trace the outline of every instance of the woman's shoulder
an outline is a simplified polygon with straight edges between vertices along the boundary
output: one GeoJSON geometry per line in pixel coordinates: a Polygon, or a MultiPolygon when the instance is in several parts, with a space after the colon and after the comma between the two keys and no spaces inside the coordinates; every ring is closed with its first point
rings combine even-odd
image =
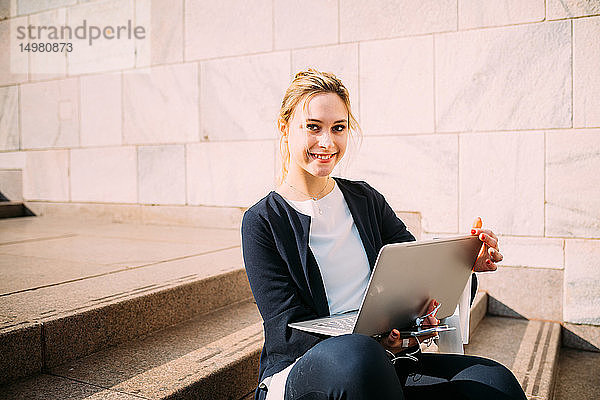
{"type": "Polygon", "coordinates": [[[380,193],[368,183],[363,180],[352,180],[344,178],[338,177],[334,177],[336,181],[341,188],[352,191],[359,194],[368,195],[380,195],[380,193]]]}

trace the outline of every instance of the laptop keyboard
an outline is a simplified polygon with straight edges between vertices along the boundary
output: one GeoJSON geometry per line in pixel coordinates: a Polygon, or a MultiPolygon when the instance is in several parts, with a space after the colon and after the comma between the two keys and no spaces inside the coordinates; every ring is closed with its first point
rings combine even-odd
{"type": "Polygon", "coordinates": [[[355,325],[356,315],[352,315],[347,317],[332,319],[315,323],[315,326],[327,328],[330,328],[342,330],[348,330],[352,331],[355,325]]]}

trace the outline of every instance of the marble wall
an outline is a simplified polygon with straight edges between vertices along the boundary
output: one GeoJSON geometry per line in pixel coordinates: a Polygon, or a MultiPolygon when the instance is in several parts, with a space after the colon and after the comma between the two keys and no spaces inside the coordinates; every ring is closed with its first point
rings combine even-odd
{"type": "Polygon", "coordinates": [[[273,189],[278,166],[275,121],[284,91],[295,71],[311,66],[336,73],[350,89],[352,105],[365,133],[361,148],[352,150],[337,171],[339,175],[366,180],[383,193],[395,210],[419,213],[423,238],[467,232],[476,215],[500,235],[505,258],[500,274],[482,278],[485,288],[504,304],[517,309],[523,316],[600,326],[600,173],[600,0],[292,0],[206,1],[184,0],[0,0],[0,52],[11,55],[0,59],[0,170],[23,170],[23,196],[28,202],[184,206],[247,207],[273,189]],[[146,28],[145,40],[100,41],[89,47],[83,40],[74,41],[75,51],[65,54],[15,52],[13,36],[18,25],[76,25],[83,21],[100,26],[133,23],[146,28]],[[535,306],[537,293],[543,297],[543,310],[535,306]]]}

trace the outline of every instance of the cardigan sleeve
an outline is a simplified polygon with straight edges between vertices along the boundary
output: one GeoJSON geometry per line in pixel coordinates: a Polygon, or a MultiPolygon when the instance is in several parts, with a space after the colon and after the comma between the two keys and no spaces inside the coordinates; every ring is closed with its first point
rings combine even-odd
{"type": "Polygon", "coordinates": [[[276,246],[272,232],[264,218],[248,209],[243,216],[241,229],[242,237],[242,250],[245,267],[252,291],[263,320],[265,336],[265,344],[261,358],[261,377],[271,375],[285,368],[309,349],[324,338],[323,337],[287,327],[287,323],[317,318],[316,312],[301,301],[296,284],[292,280],[286,261],[282,257],[276,246]]]}

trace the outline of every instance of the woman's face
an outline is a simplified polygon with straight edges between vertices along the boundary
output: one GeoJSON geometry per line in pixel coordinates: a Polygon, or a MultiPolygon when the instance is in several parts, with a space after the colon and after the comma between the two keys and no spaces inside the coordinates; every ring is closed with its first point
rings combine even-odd
{"type": "Polygon", "coordinates": [[[342,99],[336,93],[322,93],[313,96],[306,105],[306,117],[302,110],[304,100],[298,103],[288,126],[288,144],[290,155],[289,173],[295,169],[302,173],[306,172],[317,177],[324,177],[329,175],[344,155],[346,150],[348,137],[348,111],[342,99]]]}

